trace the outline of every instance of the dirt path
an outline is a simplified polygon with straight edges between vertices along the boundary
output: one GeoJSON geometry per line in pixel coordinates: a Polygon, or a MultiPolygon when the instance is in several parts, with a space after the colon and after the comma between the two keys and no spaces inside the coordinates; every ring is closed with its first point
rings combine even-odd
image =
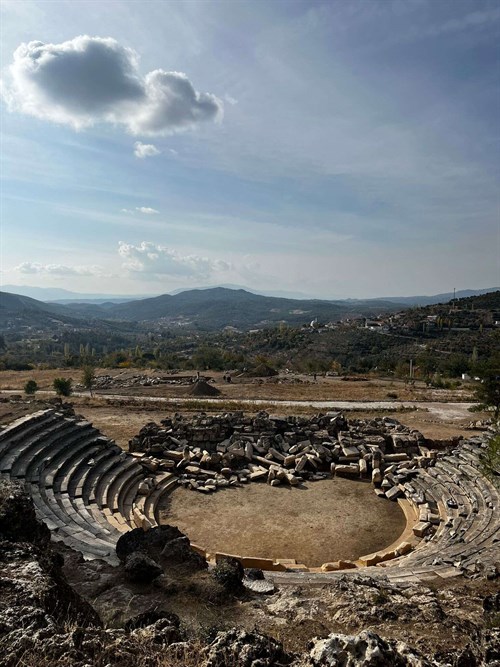
{"type": "Polygon", "coordinates": [[[405,526],[404,515],[396,503],[379,499],[374,494],[371,484],[339,478],[307,483],[307,488],[271,487],[262,483],[254,483],[242,488],[223,490],[209,496],[179,488],[168,497],[162,514],[164,522],[178,526],[191,540],[211,553],[220,552],[265,558],[292,558],[311,567],[339,559],[354,559],[389,545],[399,537],[405,526]]]}

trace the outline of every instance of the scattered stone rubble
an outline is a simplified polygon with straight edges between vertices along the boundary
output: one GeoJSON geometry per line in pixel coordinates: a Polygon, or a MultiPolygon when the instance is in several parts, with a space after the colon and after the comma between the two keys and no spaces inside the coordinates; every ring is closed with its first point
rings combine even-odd
{"type": "MultiPolygon", "coordinates": [[[[163,375],[149,375],[145,374],[133,375],[127,374],[123,377],[117,376],[108,375],[100,375],[96,376],[93,382],[93,390],[127,388],[142,386],[173,385],[180,386],[187,386],[192,384],[196,379],[196,375],[188,375],[182,376],[178,375],[173,377],[167,374],[163,375]]],[[[74,386],[78,390],[82,390],[85,388],[81,383],[74,386]]],[[[211,381],[210,377],[204,377],[204,381],[211,381]]]]}
{"type": "Polygon", "coordinates": [[[241,411],[212,416],[202,413],[192,418],[185,418],[178,414],[162,421],[160,426],[150,421],[129,444],[130,452],[145,455],[140,459],[143,466],[153,473],[161,470],[176,473],[179,483],[187,488],[206,493],[255,481],[266,481],[272,486],[286,485],[295,486],[333,476],[372,479],[377,495],[393,500],[403,495],[403,485],[411,479],[413,468],[430,466],[437,457],[437,451],[430,448],[429,443],[419,431],[406,427],[394,419],[385,417],[368,420],[353,419],[348,421],[341,413],[320,414],[310,418],[291,416],[284,419],[271,418],[267,412],[261,412],[255,417],[245,416],[241,411]]]}

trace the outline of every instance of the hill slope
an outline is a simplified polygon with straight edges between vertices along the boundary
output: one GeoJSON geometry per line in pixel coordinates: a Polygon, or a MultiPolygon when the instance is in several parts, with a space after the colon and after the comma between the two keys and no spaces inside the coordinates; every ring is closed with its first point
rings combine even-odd
{"type": "Polygon", "coordinates": [[[107,309],[107,316],[120,319],[157,321],[161,320],[175,324],[196,324],[202,328],[215,329],[230,325],[242,329],[276,324],[283,321],[289,324],[298,325],[308,322],[316,317],[322,321],[337,320],[350,314],[367,315],[396,310],[399,306],[381,301],[351,302],[335,302],[316,300],[303,300],[262,296],[240,289],[214,288],[203,290],[192,290],[173,295],[167,295],[115,305],[107,309]]]}

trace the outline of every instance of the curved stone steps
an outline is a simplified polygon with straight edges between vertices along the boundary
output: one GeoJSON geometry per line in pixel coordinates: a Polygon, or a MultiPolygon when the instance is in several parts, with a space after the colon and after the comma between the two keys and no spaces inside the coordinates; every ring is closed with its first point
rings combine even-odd
{"type": "MultiPolygon", "coordinates": [[[[460,467],[461,476],[459,482],[463,490],[468,496],[471,506],[471,510],[467,520],[463,522],[467,529],[463,534],[464,540],[468,543],[474,542],[477,546],[481,545],[497,532],[499,525],[497,509],[499,505],[499,495],[494,486],[483,477],[478,471],[468,464],[462,463],[460,467]]],[[[448,467],[453,466],[453,461],[449,461],[448,467]]]]}
{"type": "Polygon", "coordinates": [[[90,526],[74,508],[69,498],[62,498],[54,493],[53,489],[49,488],[39,487],[39,491],[42,498],[46,502],[47,508],[46,512],[50,512],[55,515],[65,523],[65,532],[72,534],[77,531],[80,535],[80,538],[83,542],[93,544],[109,549],[109,546],[113,547],[114,543],[108,539],[99,537],[94,533],[96,526],[90,526]]]}
{"type": "Polygon", "coordinates": [[[82,455],[92,444],[95,437],[91,430],[83,429],[82,430],[74,431],[69,434],[48,452],[45,450],[38,456],[33,459],[26,468],[26,480],[44,486],[53,488],[61,484],[61,478],[58,474],[60,469],[65,466],[67,462],[73,454],[77,454],[82,455]]]}
{"type": "Polygon", "coordinates": [[[177,477],[171,473],[166,473],[166,475],[163,479],[157,486],[145,499],[143,512],[145,516],[154,526],[160,524],[159,517],[159,503],[163,496],[177,486],[177,477]]]}
{"type": "Polygon", "coordinates": [[[72,519],[72,515],[65,513],[58,505],[50,489],[41,489],[35,484],[27,484],[28,489],[40,516],[47,524],[51,530],[53,539],[69,544],[83,553],[86,558],[104,558],[110,561],[115,561],[113,541],[106,543],[98,539],[72,519]]]}
{"type": "Polygon", "coordinates": [[[83,488],[86,478],[90,471],[112,453],[106,446],[103,450],[103,444],[100,443],[93,448],[90,448],[78,462],[73,464],[70,476],[65,478],[61,486],[61,495],[68,498],[77,512],[83,517],[90,526],[93,526],[99,536],[104,535],[117,537],[115,529],[107,522],[97,522],[89,507],[85,502],[83,496],[83,488]],[[91,466],[90,461],[93,462],[91,466]]]}
{"type": "Polygon", "coordinates": [[[451,491],[451,498],[458,502],[458,510],[444,506],[447,517],[442,526],[430,540],[412,553],[400,560],[400,567],[432,566],[433,561],[460,562],[472,561],[488,553],[490,548],[497,542],[500,521],[488,503],[492,506],[491,493],[498,497],[496,490],[471,466],[457,460],[457,450],[454,454],[438,460],[426,486],[446,501],[451,491]]]}
{"type": "Polygon", "coordinates": [[[138,493],[139,484],[144,480],[144,474],[142,470],[136,471],[122,487],[118,497],[118,511],[127,521],[131,526],[133,523],[133,505],[138,493]]]}
{"type": "MultiPolygon", "coordinates": [[[[34,418],[18,420],[10,427],[0,432],[0,464],[3,476],[23,480],[26,489],[32,496],[38,515],[47,523],[56,541],[60,540],[80,550],[86,558],[104,558],[109,562],[117,563],[113,548],[120,533],[99,511],[100,522],[86,503],[84,496],[84,487],[91,471],[97,484],[101,473],[99,464],[111,458],[113,464],[120,460],[119,449],[108,441],[88,422],[64,417],[59,413],[52,410],[39,412],[34,418]],[[94,459],[96,465],[90,470],[89,459],[94,459]]],[[[127,488],[129,494],[134,489],[127,488]]]]}
{"type": "Polygon", "coordinates": [[[60,422],[50,425],[40,433],[36,433],[22,443],[17,443],[4,451],[0,464],[3,471],[9,472],[11,477],[21,479],[26,476],[25,469],[35,458],[41,462],[46,453],[46,449],[60,440],[63,440],[73,429],[71,422],[64,420],[60,421],[60,422]]]}
{"type": "Polygon", "coordinates": [[[82,475],[89,469],[89,461],[94,460],[101,453],[107,450],[107,442],[100,436],[93,438],[92,442],[84,451],[78,450],[72,451],[63,467],[60,468],[54,482],[54,487],[62,493],[69,493],[74,494],[82,475]]]}
{"type": "Polygon", "coordinates": [[[130,459],[122,462],[115,472],[114,478],[107,488],[103,506],[108,507],[113,513],[120,512],[120,504],[123,505],[123,498],[129,489],[130,484],[138,486],[140,481],[144,478],[144,473],[142,467],[134,459],[130,459]]]}
{"type": "Polygon", "coordinates": [[[57,413],[54,409],[46,409],[22,417],[0,430],[0,456],[2,456],[4,449],[11,447],[35,434],[44,428],[44,424],[46,425],[61,418],[61,413],[57,413]]]}
{"type": "Polygon", "coordinates": [[[36,482],[43,477],[43,484],[52,485],[57,471],[57,463],[64,460],[72,448],[78,448],[82,441],[89,442],[93,436],[90,428],[86,427],[80,429],[72,429],[66,430],[54,442],[51,438],[43,447],[41,443],[33,452],[30,460],[23,456],[23,471],[25,480],[29,482],[36,482]]]}

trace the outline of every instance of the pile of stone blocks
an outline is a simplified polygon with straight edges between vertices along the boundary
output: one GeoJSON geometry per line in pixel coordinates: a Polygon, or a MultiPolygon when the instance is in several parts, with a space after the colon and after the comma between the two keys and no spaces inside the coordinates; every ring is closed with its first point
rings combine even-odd
{"type": "Polygon", "coordinates": [[[264,411],[253,417],[238,411],[215,415],[199,414],[193,417],[184,417],[178,414],[162,421],[160,425],[150,421],[129,444],[130,451],[140,458],[142,464],[149,471],[167,470],[176,474],[180,484],[203,493],[210,493],[221,488],[246,484],[253,481],[265,481],[273,486],[289,485],[297,486],[306,481],[315,481],[331,476],[371,479],[379,495],[394,500],[404,494],[403,484],[411,478],[412,469],[432,464],[435,452],[429,449],[422,434],[401,424],[397,420],[384,417],[369,420],[353,419],[348,421],[342,413],[331,412],[310,417],[291,416],[284,418],[274,418],[264,411]]]}

